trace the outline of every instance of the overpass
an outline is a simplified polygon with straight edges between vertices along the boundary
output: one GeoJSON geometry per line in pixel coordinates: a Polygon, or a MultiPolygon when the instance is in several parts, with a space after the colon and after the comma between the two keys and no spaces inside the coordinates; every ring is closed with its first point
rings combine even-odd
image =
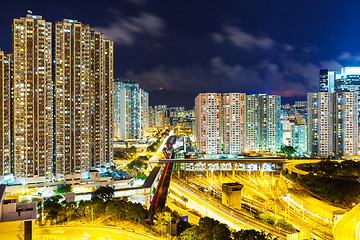
{"type": "Polygon", "coordinates": [[[159,164],[174,163],[174,170],[177,172],[177,176],[181,176],[181,173],[192,172],[206,172],[206,176],[209,176],[209,172],[232,172],[233,177],[236,171],[257,171],[264,172],[278,171],[282,169],[284,164],[288,162],[288,160],[283,158],[240,158],[238,159],[161,159],[155,162],[159,164]]]}
{"type": "MultiPolygon", "coordinates": [[[[296,168],[295,166],[299,164],[315,163],[321,160],[317,159],[307,159],[291,160],[283,158],[251,158],[229,159],[158,159],[154,157],[151,162],[151,164],[156,164],[153,168],[145,182],[141,187],[137,187],[117,189],[114,190],[115,197],[124,197],[136,195],[145,195],[145,205],[149,208],[149,201],[148,196],[156,191],[161,176],[166,165],[171,163],[175,165],[170,169],[177,172],[178,176],[183,172],[189,171],[191,172],[206,171],[208,177],[209,171],[218,171],[222,173],[224,171],[231,171],[234,176],[236,171],[277,171],[283,168],[289,169],[289,171],[304,175],[306,172],[296,168]]],[[[85,200],[91,200],[91,192],[84,192],[82,193],[73,193],[65,197],[70,198],[74,201],[85,200]]]]}

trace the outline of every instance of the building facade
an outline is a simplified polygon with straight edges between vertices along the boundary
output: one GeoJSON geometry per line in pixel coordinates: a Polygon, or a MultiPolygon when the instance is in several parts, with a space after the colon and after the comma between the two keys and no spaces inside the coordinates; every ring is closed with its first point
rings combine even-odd
{"type": "Polygon", "coordinates": [[[114,100],[115,98],[114,107],[114,137],[120,139],[142,139],[144,135],[144,131],[146,126],[148,125],[149,119],[148,112],[149,114],[148,97],[148,93],[140,88],[139,84],[131,81],[126,81],[122,82],[118,80],[114,82],[114,100]]]}
{"type": "Polygon", "coordinates": [[[89,172],[91,167],[99,167],[112,164],[112,105],[113,59],[113,43],[105,38],[102,33],[96,31],[89,26],[75,20],[64,19],[60,22],[56,22],[54,28],[54,45],[53,49],[54,65],[53,69],[54,83],[54,146],[54,172],[57,177],[69,176],[78,177],[89,172]]]}
{"type": "Polygon", "coordinates": [[[200,93],[195,99],[195,120],[196,138],[198,146],[199,153],[213,154],[217,154],[222,153],[222,142],[223,144],[222,135],[223,127],[222,104],[222,97],[221,93],[200,93]]]}
{"type": "Polygon", "coordinates": [[[246,93],[224,93],[223,96],[223,132],[223,152],[233,154],[244,153],[246,150],[246,93]]]}
{"type": "Polygon", "coordinates": [[[11,87],[12,75],[11,71],[12,63],[12,58],[11,54],[7,54],[0,50],[0,177],[11,173],[12,169],[11,160],[11,137],[10,133],[11,121],[11,104],[10,106],[11,98],[11,87]]]}
{"type": "Polygon", "coordinates": [[[200,93],[195,100],[195,121],[196,137],[198,144],[199,152],[209,154],[238,154],[246,151],[246,94],[242,93],[200,93]]]}
{"type": "Polygon", "coordinates": [[[4,101],[0,103],[2,119],[1,150],[10,142],[10,149],[1,153],[0,175],[9,174],[15,176],[15,181],[21,183],[43,181],[54,177],[59,179],[78,178],[88,176],[91,167],[100,167],[112,163],[112,104],[113,58],[113,43],[105,38],[102,34],[75,20],[63,20],[54,24],[44,21],[41,16],[29,15],[13,20],[13,55],[7,55],[0,51],[0,78],[1,84],[0,95],[4,101]]]}
{"type": "Polygon", "coordinates": [[[29,15],[13,20],[12,32],[13,36],[13,100],[12,104],[13,108],[12,120],[13,148],[13,173],[16,178],[51,178],[52,174],[52,160],[53,148],[52,135],[53,131],[52,118],[53,103],[52,98],[52,24],[43,20],[41,16],[29,15]]]}
{"type": "Polygon", "coordinates": [[[334,154],[342,156],[354,156],[358,155],[358,93],[354,92],[340,92],[334,93],[334,103],[333,101],[334,109],[334,121],[333,119],[334,127],[334,154]]]}
{"type": "Polygon", "coordinates": [[[329,69],[321,69],[320,71],[319,90],[321,92],[334,92],[335,90],[335,79],[337,78],[338,72],[332,71],[327,70],[329,69]]]}
{"type": "Polygon", "coordinates": [[[258,151],[260,143],[259,142],[260,138],[259,119],[259,100],[258,96],[254,94],[255,95],[247,95],[246,98],[246,139],[247,151],[258,151]]]}
{"type": "Polygon", "coordinates": [[[54,141],[55,145],[54,164],[54,171],[56,176],[73,175],[79,175],[90,170],[91,144],[91,107],[90,103],[91,99],[91,46],[90,48],[91,34],[90,27],[74,20],[65,20],[55,23],[54,32],[54,65],[53,69],[54,81],[54,104],[55,134],[54,141]]]}
{"type": "Polygon", "coordinates": [[[333,154],[333,94],[328,92],[318,92],[316,93],[308,93],[307,97],[308,107],[308,151],[310,155],[323,156],[329,156],[333,154]]]}
{"type": "Polygon", "coordinates": [[[293,124],[291,127],[291,146],[298,152],[304,153],[304,154],[308,152],[307,149],[308,142],[307,133],[307,125],[305,124],[293,124]]]}
{"type": "Polygon", "coordinates": [[[310,155],[320,156],[343,155],[353,156],[358,154],[358,111],[357,104],[358,94],[349,92],[338,93],[320,92],[315,93],[308,93],[308,151],[310,155]]]}
{"type": "Polygon", "coordinates": [[[280,117],[281,111],[281,97],[277,95],[259,95],[259,118],[260,124],[259,122],[260,130],[259,134],[260,136],[260,149],[264,151],[277,151],[281,147],[282,135],[282,129],[280,117]]]}

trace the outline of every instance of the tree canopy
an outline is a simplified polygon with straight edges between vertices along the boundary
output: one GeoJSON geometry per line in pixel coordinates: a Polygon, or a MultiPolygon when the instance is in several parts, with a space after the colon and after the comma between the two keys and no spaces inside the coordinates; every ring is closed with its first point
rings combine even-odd
{"type": "Polygon", "coordinates": [[[113,197],[114,197],[114,189],[111,187],[100,186],[100,187],[94,190],[92,194],[92,200],[97,199],[102,199],[107,201],[113,197]]]}

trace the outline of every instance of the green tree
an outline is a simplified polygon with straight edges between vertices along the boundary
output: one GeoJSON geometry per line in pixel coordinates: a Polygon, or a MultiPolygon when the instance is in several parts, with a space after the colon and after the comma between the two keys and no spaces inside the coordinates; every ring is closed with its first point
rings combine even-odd
{"type": "Polygon", "coordinates": [[[46,216],[46,219],[52,220],[57,218],[59,212],[63,207],[59,202],[62,197],[58,195],[53,196],[45,200],[44,205],[44,212],[46,216]]]}
{"type": "Polygon", "coordinates": [[[62,185],[58,185],[56,190],[55,191],[56,194],[66,193],[71,192],[73,191],[72,186],[71,184],[60,184],[62,185]]]}
{"type": "Polygon", "coordinates": [[[113,197],[114,197],[114,189],[111,187],[100,186],[100,187],[94,190],[92,194],[92,200],[97,199],[102,199],[107,201],[113,197]]]}
{"type": "Polygon", "coordinates": [[[283,146],[281,149],[283,153],[285,153],[287,157],[289,157],[296,153],[296,150],[291,146],[283,146]]]}
{"type": "Polygon", "coordinates": [[[196,225],[194,226],[193,226],[184,230],[180,235],[180,239],[183,240],[196,240],[200,239],[198,235],[199,231],[199,227],[196,225]]]}
{"type": "Polygon", "coordinates": [[[269,232],[269,234],[267,234],[263,231],[260,232],[253,229],[249,229],[251,230],[241,230],[237,232],[233,233],[233,239],[236,240],[256,240],[277,240],[277,238],[272,236],[269,232]]]}
{"type": "Polygon", "coordinates": [[[218,221],[208,217],[203,217],[205,218],[200,218],[198,226],[193,226],[183,231],[180,236],[180,239],[185,240],[195,239],[198,240],[231,240],[231,233],[227,225],[223,224],[218,221]]]}
{"type": "Polygon", "coordinates": [[[133,172],[133,175],[135,175],[137,179],[137,175],[140,175],[143,171],[143,170],[147,168],[148,164],[142,160],[142,159],[138,157],[139,158],[137,158],[130,162],[127,166],[129,172],[133,172]]]}
{"type": "Polygon", "coordinates": [[[159,211],[155,213],[154,222],[154,229],[162,235],[164,235],[164,233],[168,233],[169,231],[169,227],[171,223],[171,212],[167,212],[159,211]]]}
{"type": "Polygon", "coordinates": [[[226,224],[221,223],[216,226],[215,227],[212,232],[213,232],[213,239],[216,240],[231,240],[231,232],[226,224]]]}

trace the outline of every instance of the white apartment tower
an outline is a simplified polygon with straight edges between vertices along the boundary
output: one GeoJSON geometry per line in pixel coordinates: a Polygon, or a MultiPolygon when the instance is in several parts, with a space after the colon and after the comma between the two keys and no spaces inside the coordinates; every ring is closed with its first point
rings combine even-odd
{"type": "Polygon", "coordinates": [[[13,141],[13,175],[18,178],[26,177],[30,178],[35,177],[51,177],[52,173],[52,156],[53,152],[52,135],[53,131],[52,124],[52,56],[52,24],[43,20],[41,16],[28,15],[14,20],[13,21],[12,31],[13,39],[13,79],[12,83],[13,89],[13,114],[12,119],[13,123],[12,127],[13,141]]]}
{"type": "Polygon", "coordinates": [[[259,124],[259,99],[257,95],[247,95],[246,98],[246,139],[247,151],[254,151],[254,152],[259,150],[259,142],[260,138],[259,131],[260,133],[259,124]]]}
{"type": "Polygon", "coordinates": [[[195,99],[195,113],[196,135],[197,144],[198,144],[199,153],[213,154],[217,154],[222,153],[222,145],[223,141],[222,136],[223,125],[222,106],[222,93],[200,93],[195,99]]]}
{"type": "Polygon", "coordinates": [[[277,151],[281,146],[282,137],[281,114],[281,97],[277,95],[259,95],[259,126],[260,144],[259,146],[261,150],[266,151],[277,151]]]}
{"type": "Polygon", "coordinates": [[[358,97],[358,92],[338,92],[334,94],[334,121],[334,152],[336,155],[347,156],[354,156],[358,155],[358,97]]]}
{"type": "Polygon", "coordinates": [[[223,96],[223,153],[235,154],[242,153],[246,151],[246,93],[224,93],[223,96]]]}
{"type": "Polygon", "coordinates": [[[198,144],[199,152],[209,154],[219,154],[223,153],[228,154],[238,154],[246,151],[246,94],[242,93],[200,93],[195,100],[195,113],[196,137],[198,144]]]}
{"type": "Polygon", "coordinates": [[[148,123],[148,114],[149,110],[148,101],[148,93],[140,88],[139,84],[131,81],[122,82],[118,80],[114,82],[114,116],[114,137],[122,139],[142,139],[144,134],[144,130],[148,123]]]}
{"type": "Polygon", "coordinates": [[[329,156],[333,154],[333,94],[329,92],[317,92],[315,93],[308,93],[307,97],[308,107],[308,151],[310,155],[323,156],[329,156]]]}

